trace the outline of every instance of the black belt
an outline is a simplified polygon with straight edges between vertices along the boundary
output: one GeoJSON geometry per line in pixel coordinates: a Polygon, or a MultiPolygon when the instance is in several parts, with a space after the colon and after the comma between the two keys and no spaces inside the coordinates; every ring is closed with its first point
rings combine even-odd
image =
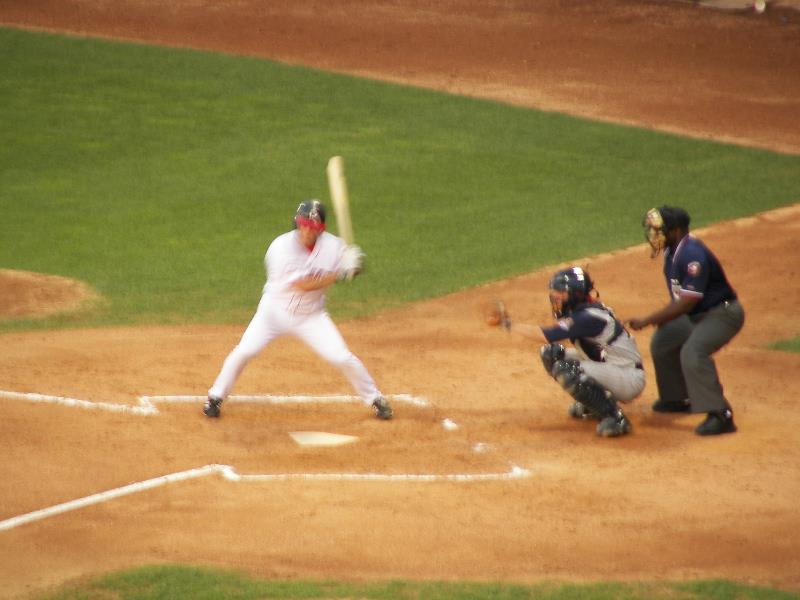
{"type": "Polygon", "coordinates": [[[733,303],[738,301],[738,296],[734,296],[729,298],[725,298],[716,304],[701,312],[691,313],[687,316],[694,322],[701,320],[705,315],[714,310],[720,307],[726,307],[733,303]]]}
{"type": "Polygon", "coordinates": [[[731,296],[730,298],[724,298],[715,304],[715,305],[707,310],[711,310],[711,308],[716,308],[719,306],[729,306],[727,305],[732,304],[738,300],[739,299],[735,296],[731,296]]]}

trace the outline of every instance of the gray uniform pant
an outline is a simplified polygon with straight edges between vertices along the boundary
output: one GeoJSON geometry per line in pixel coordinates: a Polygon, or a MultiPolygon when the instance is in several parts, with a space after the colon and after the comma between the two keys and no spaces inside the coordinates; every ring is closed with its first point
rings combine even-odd
{"type": "Polygon", "coordinates": [[[716,367],[711,355],[728,343],[741,329],[745,319],[742,305],[737,301],[722,303],[702,314],[691,317],[684,315],[658,327],[651,340],[651,353],[655,368],[658,391],[661,399],[670,402],[681,402],[688,398],[691,411],[696,413],[721,411],[729,407],[721,385],[716,367]]]}

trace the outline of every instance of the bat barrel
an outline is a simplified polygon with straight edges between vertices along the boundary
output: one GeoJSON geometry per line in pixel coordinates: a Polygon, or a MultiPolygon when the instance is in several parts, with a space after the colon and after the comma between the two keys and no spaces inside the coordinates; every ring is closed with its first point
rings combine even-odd
{"type": "Polygon", "coordinates": [[[353,244],[354,240],[349,205],[349,199],[344,171],[344,162],[342,156],[334,156],[329,161],[327,167],[327,175],[333,207],[337,223],[339,235],[347,244],[353,244]]]}

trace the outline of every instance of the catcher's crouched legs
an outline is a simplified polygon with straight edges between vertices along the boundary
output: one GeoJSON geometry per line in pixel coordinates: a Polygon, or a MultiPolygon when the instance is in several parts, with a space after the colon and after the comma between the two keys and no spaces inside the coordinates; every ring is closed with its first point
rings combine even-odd
{"type": "Polygon", "coordinates": [[[603,387],[593,379],[585,376],[582,371],[579,361],[570,359],[564,359],[554,362],[552,374],[558,383],[588,412],[579,415],[572,412],[578,413],[577,407],[570,408],[570,415],[583,418],[591,417],[601,419],[596,430],[598,435],[605,437],[616,437],[630,432],[632,428],[630,423],[623,413],[603,387]]]}

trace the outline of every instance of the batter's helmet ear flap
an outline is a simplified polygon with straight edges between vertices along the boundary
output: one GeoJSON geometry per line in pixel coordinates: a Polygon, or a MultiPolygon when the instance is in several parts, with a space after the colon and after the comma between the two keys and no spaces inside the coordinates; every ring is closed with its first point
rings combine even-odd
{"type": "Polygon", "coordinates": [[[649,209],[643,218],[642,223],[645,233],[645,237],[651,248],[651,258],[654,258],[662,251],[666,244],[666,231],[664,218],[662,214],[662,210],[668,207],[662,207],[662,209],[655,208],[649,209]]]}

